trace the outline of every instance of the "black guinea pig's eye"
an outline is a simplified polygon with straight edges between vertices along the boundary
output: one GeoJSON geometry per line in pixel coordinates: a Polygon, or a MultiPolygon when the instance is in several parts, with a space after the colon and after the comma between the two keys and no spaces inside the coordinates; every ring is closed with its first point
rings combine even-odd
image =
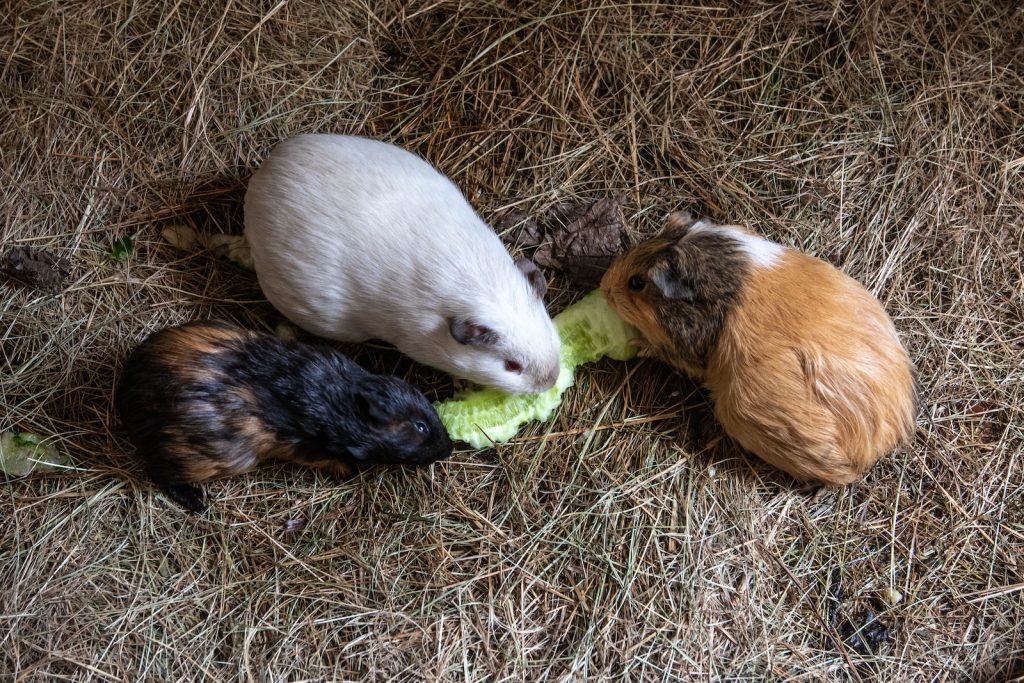
{"type": "Polygon", "coordinates": [[[639,291],[643,289],[646,285],[646,281],[643,277],[638,275],[634,275],[629,278],[627,283],[629,288],[635,291],[639,291]]]}
{"type": "Polygon", "coordinates": [[[422,434],[426,435],[429,431],[428,427],[426,423],[420,420],[416,420],[412,421],[414,429],[422,434]]]}

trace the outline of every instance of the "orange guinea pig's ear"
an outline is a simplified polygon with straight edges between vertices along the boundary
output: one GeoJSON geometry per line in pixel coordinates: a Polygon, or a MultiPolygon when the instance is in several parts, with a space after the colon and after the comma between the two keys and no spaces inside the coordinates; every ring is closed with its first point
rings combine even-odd
{"type": "Polygon", "coordinates": [[[683,210],[672,213],[668,215],[665,226],[659,234],[662,237],[677,239],[683,237],[690,228],[697,222],[688,211],[683,210]]]}
{"type": "Polygon", "coordinates": [[[681,278],[678,272],[668,264],[660,264],[648,269],[648,280],[660,293],[664,299],[692,302],[696,296],[691,283],[681,278]]]}

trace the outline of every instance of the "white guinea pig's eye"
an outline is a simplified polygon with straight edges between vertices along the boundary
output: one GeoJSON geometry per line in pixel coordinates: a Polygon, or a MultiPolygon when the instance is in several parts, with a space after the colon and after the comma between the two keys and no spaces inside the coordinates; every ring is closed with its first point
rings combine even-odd
{"type": "Polygon", "coordinates": [[[505,360],[504,365],[506,371],[516,374],[521,374],[523,371],[523,366],[519,363],[513,360],[505,360]]]}
{"type": "Polygon", "coordinates": [[[426,423],[419,420],[415,420],[411,422],[415,430],[423,434],[428,434],[428,427],[426,423]]]}

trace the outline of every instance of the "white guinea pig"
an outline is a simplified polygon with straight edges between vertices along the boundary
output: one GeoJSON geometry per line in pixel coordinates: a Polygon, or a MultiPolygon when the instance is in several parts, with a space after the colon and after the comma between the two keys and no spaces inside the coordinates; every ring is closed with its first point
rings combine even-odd
{"type": "Polygon", "coordinates": [[[421,158],[396,146],[365,138],[327,134],[307,134],[288,139],[276,147],[251,179],[245,197],[245,229],[260,286],[271,303],[292,322],[317,335],[346,342],[385,340],[415,360],[460,378],[511,393],[538,392],[552,387],[559,373],[559,338],[544,305],[545,279],[528,259],[514,262],[493,230],[480,219],[454,183],[421,158]]]}

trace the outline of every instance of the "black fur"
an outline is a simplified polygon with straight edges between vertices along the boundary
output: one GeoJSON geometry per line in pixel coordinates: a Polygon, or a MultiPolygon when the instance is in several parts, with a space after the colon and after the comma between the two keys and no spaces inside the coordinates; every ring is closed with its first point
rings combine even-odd
{"type": "Polygon", "coordinates": [[[450,455],[453,445],[431,404],[421,392],[396,377],[371,374],[338,351],[249,332],[219,321],[204,321],[159,331],[136,348],[128,359],[116,392],[116,405],[129,438],[138,451],[151,478],[175,500],[195,512],[204,508],[202,491],[190,485],[212,477],[243,472],[272,457],[340,472],[350,467],[381,463],[426,464],[450,455]]]}
{"type": "Polygon", "coordinates": [[[164,484],[161,488],[167,496],[187,510],[196,514],[201,514],[207,509],[207,505],[204,492],[201,488],[187,484],[164,484]]]}

